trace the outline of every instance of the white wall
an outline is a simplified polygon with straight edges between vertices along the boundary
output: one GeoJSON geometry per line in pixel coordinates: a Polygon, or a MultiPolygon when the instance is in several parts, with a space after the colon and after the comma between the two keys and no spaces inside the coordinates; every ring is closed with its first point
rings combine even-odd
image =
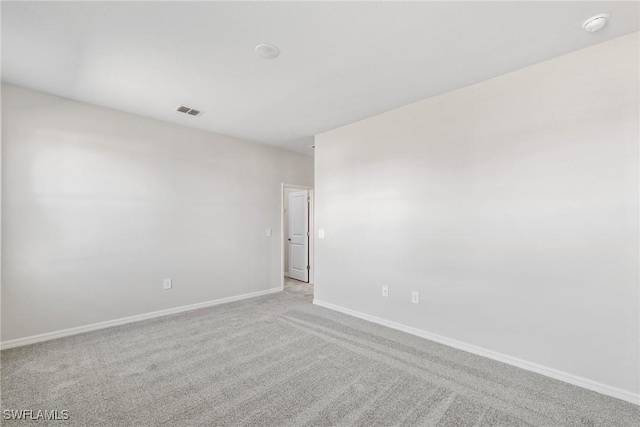
{"type": "Polygon", "coordinates": [[[3,85],[2,246],[2,342],[14,339],[174,307],[280,287],[280,219],[281,181],[313,185],[313,159],[294,153],[11,86],[3,85]],[[162,279],[172,277],[175,289],[162,291],[162,279]],[[265,237],[265,228],[273,228],[272,237],[265,237]]]}
{"type": "Polygon", "coordinates": [[[639,136],[638,37],[636,33],[321,134],[316,137],[316,228],[326,230],[326,239],[316,241],[316,300],[398,323],[581,377],[632,395],[639,393],[639,255],[638,246],[639,136]],[[411,290],[421,291],[421,302],[417,306],[410,302],[411,290]],[[381,285],[390,285],[390,298],[381,298],[381,285]]]}

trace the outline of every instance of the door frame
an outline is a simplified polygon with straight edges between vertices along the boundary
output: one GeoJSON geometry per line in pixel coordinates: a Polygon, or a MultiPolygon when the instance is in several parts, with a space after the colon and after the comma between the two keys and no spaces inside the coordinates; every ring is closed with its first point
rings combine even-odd
{"type": "Polygon", "coordinates": [[[284,247],[286,238],[285,236],[286,230],[284,230],[284,205],[285,207],[284,200],[285,188],[290,188],[304,190],[308,190],[309,192],[310,203],[309,208],[309,263],[310,267],[309,272],[309,284],[313,284],[314,280],[314,258],[313,260],[314,251],[314,188],[309,186],[284,183],[281,183],[281,187],[280,194],[281,198],[280,209],[280,265],[280,284],[281,290],[284,290],[284,276],[285,252],[284,247]]]}

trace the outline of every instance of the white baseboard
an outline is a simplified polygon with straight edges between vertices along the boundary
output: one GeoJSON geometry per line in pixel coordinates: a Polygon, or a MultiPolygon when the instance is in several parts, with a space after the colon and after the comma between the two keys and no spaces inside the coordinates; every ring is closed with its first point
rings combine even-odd
{"type": "Polygon", "coordinates": [[[534,363],[473,345],[387,320],[340,306],[314,299],[313,304],[391,328],[424,338],[442,344],[462,350],[534,372],[587,389],[632,403],[640,406],[640,395],[578,376],[550,368],[534,363]]]}
{"type": "Polygon", "coordinates": [[[69,336],[135,322],[188,311],[256,297],[281,291],[280,287],[265,290],[224,298],[172,308],[106,321],[42,334],[6,341],[0,343],[0,349],[7,349],[22,346],[69,336]]]}

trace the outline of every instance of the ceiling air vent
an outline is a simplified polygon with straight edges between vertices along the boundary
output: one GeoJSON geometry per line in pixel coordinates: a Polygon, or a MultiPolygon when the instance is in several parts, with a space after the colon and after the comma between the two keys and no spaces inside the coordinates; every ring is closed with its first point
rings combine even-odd
{"type": "Polygon", "coordinates": [[[193,116],[199,116],[203,114],[204,114],[204,112],[199,110],[194,109],[181,105],[179,105],[174,109],[178,112],[186,114],[193,116]]]}

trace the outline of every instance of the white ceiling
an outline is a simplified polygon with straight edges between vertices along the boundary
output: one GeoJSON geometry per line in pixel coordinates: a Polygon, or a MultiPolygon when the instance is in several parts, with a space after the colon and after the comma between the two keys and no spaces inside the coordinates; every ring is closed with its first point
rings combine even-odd
{"type": "Polygon", "coordinates": [[[422,99],[471,84],[619,36],[639,30],[639,2],[158,2],[130,2],[2,2],[2,78],[3,82],[176,123],[312,154],[310,147],[315,134],[422,99]],[[602,11],[612,14],[608,26],[599,32],[589,34],[580,28],[585,19],[602,11]],[[265,60],[255,54],[254,46],[264,41],[278,46],[282,54],[275,60],[265,60]],[[178,103],[206,111],[201,117],[186,116],[173,110],[178,103]]]}

